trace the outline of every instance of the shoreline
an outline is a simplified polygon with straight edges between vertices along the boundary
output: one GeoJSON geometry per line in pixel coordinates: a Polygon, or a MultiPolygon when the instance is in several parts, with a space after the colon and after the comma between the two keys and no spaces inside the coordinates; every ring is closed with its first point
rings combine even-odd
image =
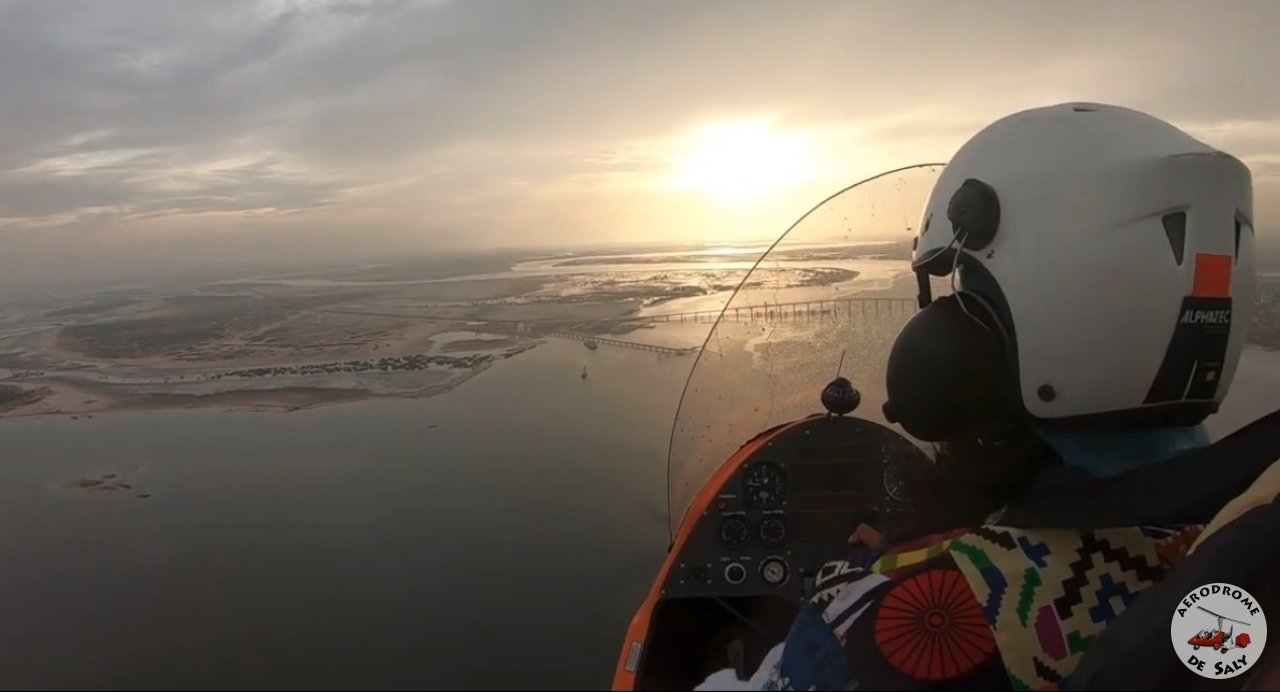
{"type": "MultiPolygon", "coordinates": [[[[203,393],[140,391],[129,385],[101,383],[65,377],[45,378],[22,386],[9,382],[0,384],[15,401],[0,401],[0,423],[56,417],[92,419],[99,414],[168,410],[198,411],[219,409],[226,413],[278,412],[289,413],[380,399],[425,399],[450,393],[488,370],[495,362],[514,358],[541,345],[541,340],[514,351],[484,360],[441,381],[424,383],[417,387],[381,392],[371,387],[352,387],[294,384],[279,386],[246,387],[203,393]]],[[[1265,369],[1280,367],[1280,349],[1258,344],[1246,344],[1246,353],[1255,352],[1251,365],[1265,369]]]]}
{"type": "Polygon", "coordinates": [[[40,392],[39,398],[14,406],[0,406],[0,421],[61,417],[93,419],[94,415],[140,411],[220,409],[224,412],[256,412],[271,411],[288,413],[376,399],[424,399],[449,393],[488,370],[497,361],[510,359],[538,347],[538,342],[500,357],[483,360],[443,380],[391,391],[379,391],[371,387],[351,387],[293,384],[281,386],[246,387],[203,393],[139,391],[127,385],[107,384],[61,377],[31,383],[23,393],[40,392]]]}

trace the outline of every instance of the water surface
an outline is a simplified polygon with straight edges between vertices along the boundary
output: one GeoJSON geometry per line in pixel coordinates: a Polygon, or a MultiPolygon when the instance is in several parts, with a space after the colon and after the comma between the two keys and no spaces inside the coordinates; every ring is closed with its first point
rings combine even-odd
{"type": "Polygon", "coordinates": [[[0,685],[7,687],[130,687],[597,688],[608,685],[624,629],[660,562],[665,548],[665,452],[671,416],[691,360],[616,349],[589,351],[577,342],[553,342],[488,370],[449,396],[417,401],[376,401],[294,413],[150,412],[0,423],[0,603],[0,685]],[[131,491],[99,492],[61,488],[64,481],[130,467],[131,491]]]}

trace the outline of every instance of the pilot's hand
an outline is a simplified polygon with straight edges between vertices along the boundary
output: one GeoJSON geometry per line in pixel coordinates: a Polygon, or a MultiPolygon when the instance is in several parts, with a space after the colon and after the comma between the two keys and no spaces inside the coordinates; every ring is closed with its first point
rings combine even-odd
{"type": "Polygon", "coordinates": [[[875,550],[879,550],[883,548],[886,542],[886,536],[865,523],[860,523],[848,539],[849,544],[858,544],[865,545],[875,550]]]}

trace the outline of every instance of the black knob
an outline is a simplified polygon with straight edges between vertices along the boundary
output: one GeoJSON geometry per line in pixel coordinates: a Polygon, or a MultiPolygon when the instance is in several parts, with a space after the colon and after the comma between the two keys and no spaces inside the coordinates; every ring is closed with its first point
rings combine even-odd
{"type": "Polygon", "coordinates": [[[861,395],[848,379],[843,377],[838,377],[827,385],[822,392],[821,399],[824,408],[832,415],[842,416],[852,412],[858,407],[861,401],[861,395]]]}
{"type": "Polygon", "coordinates": [[[737,585],[745,581],[747,574],[746,568],[742,564],[736,563],[732,563],[725,568],[724,575],[726,581],[731,584],[737,585]]]}

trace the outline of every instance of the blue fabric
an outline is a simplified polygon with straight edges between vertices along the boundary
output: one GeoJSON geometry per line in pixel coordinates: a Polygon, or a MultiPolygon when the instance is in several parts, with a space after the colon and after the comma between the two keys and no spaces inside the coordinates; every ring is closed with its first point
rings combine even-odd
{"type": "Polygon", "coordinates": [[[882,556],[882,551],[873,549],[868,546],[858,544],[851,547],[849,562],[851,567],[864,569],[868,569],[882,556]]]}
{"type": "Polygon", "coordinates": [[[823,616],[822,606],[812,603],[805,605],[790,631],[782,654],[781,671],[782,677],[790,681],[789,689],[802,690],[847,690],[853,687],[853,678],[849,669],[849,663],[841,643],[823,616]]]}
{"type": "Polygon", "coordinates": [[[1165,461],[1189,451],[1209,446],[1211,439],[1202,425],[1188,427],[1124,431],[1070,432],[1040,430],[1039,434],[1057,453],[1066,465],[1082,470],[1093,478],[1104,478],[1165,461]]]}

